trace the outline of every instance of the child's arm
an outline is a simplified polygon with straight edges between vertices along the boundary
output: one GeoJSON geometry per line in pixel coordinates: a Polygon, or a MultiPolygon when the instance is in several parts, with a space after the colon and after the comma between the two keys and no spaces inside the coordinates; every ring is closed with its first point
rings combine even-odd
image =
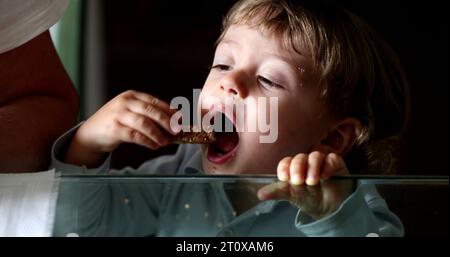
{"type": "Polygon", "coordinates": [[[156,149],[169,144],[169,134],[177,134],[170,129],[170,117],[176,110],[171,110],[168,104],[150,95],[143,93],[129,90],[119,95],[110,101],[99,110],[80,127],[75,134],[70,144],[64,159],[67,163],[80,166],[95,167],[101,163],[107,153],[111,152],[121,144],[125,142],[138,144],[152,149],[156,149]]]}
{"type": "MultiPolygon", "coordinates": [[[[70,233],[76,233],[81,236],[149,236],[158,234],[158,225],[161,206],[165,206],[163,199],[170,187],[166,187],[164,183],[159,183],[154,180],[142,180],[130,182],[126,180],[104,180],[98,183],[91,183],[88,177],[79,182],[68,181],[60,185],[58,197],[58,209],[55,215],[54,236],[64,236],[70,233]]],[[[145,162],[137,170],[129,167],[119,170],[110,170],[109,161],[105,161],[101,166],[89,169],[68,164],[58,161],[57,156],[65,150],[64,145],[76,131],[77,126],[56,141],[53,151],[53,168],[64,174],[127,174],[166,175],[183,174],[185,166],[190,163],[193,156],[198,155],[199,149],[192,145],[180,145],[175,155],[162,156],[145,162]]]]}

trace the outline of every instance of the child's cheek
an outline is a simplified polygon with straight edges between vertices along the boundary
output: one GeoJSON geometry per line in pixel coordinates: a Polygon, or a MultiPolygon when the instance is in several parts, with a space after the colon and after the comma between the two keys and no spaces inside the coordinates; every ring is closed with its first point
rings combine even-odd
{"type": "Polygon", "coordinates": [[[296,120],[292,117],[288,118],[287,117],[281,119],[279,123],[279,132],[278,139],[276,143],[278,145],[277,148],[281,148],[289,155],[294,155],[300,153],[307,152],[310,148],[313,135],[312,135],[308,128],[308,124],[303,124],[298,121],[293,123],[292,120],[296,120]]]}

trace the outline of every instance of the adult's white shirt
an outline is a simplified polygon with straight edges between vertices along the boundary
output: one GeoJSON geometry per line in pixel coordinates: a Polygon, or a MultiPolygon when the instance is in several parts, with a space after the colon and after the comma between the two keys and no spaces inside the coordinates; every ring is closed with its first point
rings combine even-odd
{"type": "Polygon", "coordinates": [[[47,30],[52,26],[60,19],[68,5],[69,0],[0,0],[0,54],[20,46],[26,43],[35,37],[47,30]]]}

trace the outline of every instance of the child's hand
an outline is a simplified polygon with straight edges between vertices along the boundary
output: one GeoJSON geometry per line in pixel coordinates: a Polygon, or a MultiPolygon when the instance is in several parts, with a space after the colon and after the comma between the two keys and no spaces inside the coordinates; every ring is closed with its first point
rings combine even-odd
{"type": "Polygon", "coordinates": [[[287,200],[289,201],[303,212],[316,220],[326,217],[336,211],[352,192],[353,190],[353,183],[352,179],[341,179],[337,180],[326,180],[314,186],[302,185],[292,185],[287,182],[279,181],[262,187],[257,193],[258,198],[263,201],[268,200],[287,200]]]}
{"type": "Polygon", "coordinates": [[[353,188],[351,180],[329,180],[319,183],[320,179],[326,180],[333,175],[344,175],[349,173],[342,158],[334,153],[326,154],[316,151],[309,154],[299,154],[293,157],[286,157],[280,161],[277,170],[277,174],[280,181],[263,187],[258,191],[257,195],[260,200],[288,200],[307,214],[316,219],[322,218],[336,210],[340,205],[351,193],[353,188]]]}
{"type": "Polygon", "coordinates": [[[325,154],[315,150],[314,152],[307,154],[300,153],[293,157],[284,157],[278,164],[277,173],[278,179],[285,182],[289,182],[294,185],[301,185],[305,183],[311,186],[316,185],[320,179],[327,179],[334,175],[344,175],[349,173],[343,159],[338,155],[334,153],[325,154]]]}
{"type": "Polygon", "coordinates": [[[277,169],[277,176],[280,181],[289,182],[294,185],[301,185],[305,183],[308,185],[316,185],[320,179],[327,179],[334,175],[345,175],[349,173],[342,157],[334,153],[325,154],[318,151],[307,154],[300,153],[292,157],[284,157],[279,163],[277,169]]]}
{"type": "Polygon", "coordinates": [[[154,149],[167,145],[170,141],[170,134],[174,135],[177,134],[170,129],[170,116],[177,111],[170,108],[168,104],[150,95],[144,93],[133,91],[126,91],[110,101],[85,122],[77,131],[72,141],[66,156],[65,161],[69,163],[91,167],[99,164],[103,158],[104,154],[112,151],[124,142],[133,143],[154,149]]]}

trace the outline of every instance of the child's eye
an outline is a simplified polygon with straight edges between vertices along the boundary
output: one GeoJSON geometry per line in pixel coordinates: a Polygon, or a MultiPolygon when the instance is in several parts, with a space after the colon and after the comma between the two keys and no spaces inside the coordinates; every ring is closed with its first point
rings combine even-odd
{"type": "Polygon", "coordinates": [[[217,64],[215,65],[214,65],[210,68],[213,69],[217,69],[221,71],[227,71],[231,70],[231,66],[230,66],[223,64],[217,64]]]}
{"type": "Polygon", "coordinates": [[[283,86],[280,85],[264,77],[260,76],[258,76],[257,79],[260,84],[265,87],[270,89],[271,88],[279,89],[283,89],[283,86]]]}

